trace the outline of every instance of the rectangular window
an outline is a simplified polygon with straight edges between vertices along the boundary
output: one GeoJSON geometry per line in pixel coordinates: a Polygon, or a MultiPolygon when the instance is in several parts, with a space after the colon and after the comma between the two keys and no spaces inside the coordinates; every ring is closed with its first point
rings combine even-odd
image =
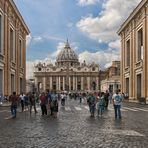
{"type": "Polygon", "coordinates": [[[130,41],[129,39],[126,43],[126,66],[130,66],[130,41]]]}
{"type": "Polygon", "coordinates": [[[13,29],[10,28],[10,57],[11,61],[14,61],[15,59],[15,51],[14,46],[15,48],[14,44],[15,46],[14,42],[15,44],[14,37],[14,33],[13,29]]]}
{"type": "Polygon", "coordinates": [[[141,96],[141,92],[142,88],[141,90],[142,85],[141,74],[137,75],[137,98],[139,99],[141,96]]]}
{"type": "Polygon", "coordinates": [[[20,54],[20,67],[22,67],[22,42],[23,41],[19,40],[19,48],[20,52],[19,50],[20,54]]]}
{"type": "Polygon", "coordinates": [[[15,90],[15,79],[13,74],[11,74],[11,95],[15,90]]]}
{"type": "Polygon", "coordinates": [[[126,84],[125,87],[126,85],[125,91],[127,92],[124,92],[129,94],[129,78],[126,78],[126,84]]]}
{"type": "Polygon", "coordinates": [[[143,59],[143,29],[140,29],[138,32],[138,42],[137,42],[138,44],[137,49],[138,47],[137,52],[137,61],[141,61],[139,60],[143,59]]]}

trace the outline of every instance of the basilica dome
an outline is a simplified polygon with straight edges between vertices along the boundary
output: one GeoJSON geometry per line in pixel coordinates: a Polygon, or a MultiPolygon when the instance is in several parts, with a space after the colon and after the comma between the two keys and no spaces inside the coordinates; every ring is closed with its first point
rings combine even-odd
{"type": "Polygon", "coordinates": [[[57,65],[62,66],[67,65],[68,62],[70,67],[71,66],[79,65],[79,62],[78,57],[76,53],[74,51],[70,46],[68,40],[67,41],[65,45],[64,49],[62,49],[62,50],[58,55],[56,59],[56,63],[57,65]]]}

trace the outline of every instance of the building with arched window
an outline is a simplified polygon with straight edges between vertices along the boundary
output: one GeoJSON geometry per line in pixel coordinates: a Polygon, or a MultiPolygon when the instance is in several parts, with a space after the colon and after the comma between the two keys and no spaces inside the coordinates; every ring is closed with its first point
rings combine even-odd
{"type": "Polygon", "coordinates": [[[89,91],[91,90],[95,91],[99,90],[99,66],[93,62],[94,63],[88,64],[85,63],[87,62],[80,63],[77,54],[71,48],[67,40],[64,48],[58,55],[56,59],[56,61],[54,65],[52,63],[46,64],[48,63],[41,63],[41,62],[36,65],[35,66],[34,76],[35,80],[35,86],[38,92],[49,90],[64,91],[89,91]]]}

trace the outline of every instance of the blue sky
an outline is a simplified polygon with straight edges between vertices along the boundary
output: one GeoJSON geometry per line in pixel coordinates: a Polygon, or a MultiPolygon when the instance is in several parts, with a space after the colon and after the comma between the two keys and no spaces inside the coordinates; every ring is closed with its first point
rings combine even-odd
{"type": "Polygon", "coordinates": [[[103,67],[107,67],[111,62],[113,60],[120,60],[120,43],[118,35],[116,33],[120,26],[130,13],[133,9],[141,0],[134,0],[130,1],[126,0],[14,0],[15,3],[23,17],[31,33],[27,39],[27,65],[29,70],[27,76],[28,78],[32,76],[32,67],[29,66],[39,61],[40,60],[44,61],[51,58],[51,61],[54,61],[57,55],[62,48],[68,37],[71,46],[79,56],[80,61],[86,60],[89,63],[94,61],[103,67]]]}

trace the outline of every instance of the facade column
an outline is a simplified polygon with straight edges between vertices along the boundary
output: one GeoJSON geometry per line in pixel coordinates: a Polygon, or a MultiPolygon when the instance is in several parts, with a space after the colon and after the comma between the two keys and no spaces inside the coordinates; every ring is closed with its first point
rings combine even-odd
{"type": "Polygon", "coordinates": [[[121,42],[121,71],[120,69],[121,77],[121,90],[122,92],[126,92],[125,85],[125,74],[124,76],[125,68],[125,36],[123,32],[121,34],[122,37],[120,38],[122,39],[121,42]]]}
{"type": "Polygon", "coordinates": [[[75,77],[73,75],[73,90],[75,90],[75,77]]]}
{"type": "MultiPolygon", "coordinates": [[[[4,95],[10,95],[11,93],[11,89],[10,82],[11,78],[10,77],[10,73],[9,68],[10,70],[9,57],[10,55],[8,49],[10,49],[9,46],[9,40],[8,42],[9,36],[8,32],[9,30],[9,21],[7,15],[6,16],[5,14],[4,21],[4,35],[5,33],[4,38],[4,48],[6,49],[5,51],[5,55],[8,55],[6,56],[5,57],[5,63],[8,63],[4,65],[4,95]]],[[[5,13],[7,14],[8,12],[8,3],[5,3],[5,13]]]]}
{"type": "Polygon", "coordinates": [[[43,91],[47,90],[46,89],[46,77],[43,77],[43,91]]]}
{"type": "Polygon", "coordinates": [[[69,90],[71,90],[71,77],[69,75],[69,90]]]}
{"type": "Polygon", "coordinates": [[[61,90],[61,79],[59,75],[59,90],[61,90]]]}
{"type": "MultiPolygon", "coordinates": [[[[146,49],[148,49],[148,19],[148,15],[146,15],[145,25],[146,29],[145,27],[145,34],[146,32],[145,36],[145,40],[146,38],[145,43],[145,49],[146,53],[146,57],[148,57],[148,50],[147,51],[146,49]]],[[[146,68],[146,95],[148,101],[148,64],[147,63],[145,68],[146,68]]],[[[146,14],[148,14],[148,4],[146,7],[146,14]]],[[[145,62],[148,63],[148,59],[148,58],[146,58],[147,61],[145,62]]]]}
{"type": "MultiPolygon", "coordinates": [[[[136,88],[137,90],[136,86],[137,88],[136,83],[137,79],[134,67],[136,62],[136,52],[133,52],[133,57],[132,55],[133,59],[132,61],[133,67],[133,69],[131,69],[133,77],[131,78],[133,79],[132,84],[133,88],[132,97],[133,99],[136,98],[137,94],[136,93],[136,88]]],[[[132,41],[133,45],[132,49],[133,47],[132,52],[135,48],[136,50],[136,37],[135,39],[136,33],[136,29],[135,31],[136,26],[134,20],[133,23],[133,27],[132,34],[133,42],[132,41]]],[[[132,87],[131,88],[132,90],[132,87]]]]}
{"type": "Polygon", "coordinates": [[[65,90],[65,77],[63,75],[63,90],[65,90]]]}
{"type": "Polygon", "coordinates": [[[81,90],[84,90],[84,77],[82,75],[81,80],[81,90]]]}
{"type": "Polygon", "coordinates": [[[50,78],[50,90],[52,90],[52,75],[50,78]]]}
{"type": "Polygon", "coordinates": [[[56,91],[57,91],[59,87],[57,86],[59,86],[58,83],[58,77],[56,75],[56,91]]]}
{"type": "Polygon", "coordinates": [[[146,36],[147,38],[146,33],[147,30],[146,25],[146,18],[144,18],[143,21],[143,38],[142,36],[143,40],[143,54],[142,52],[143,56],[143,71],[141,79],[142,80],[142,84],[141,93],[142,97],[146,97],[146,92],[147,90],[145,89],[148,89],[146,85],[148,84],[146,84],[147,82],[146,81],[147,77],[146,76],[147,72],[146,69],[146,65],[148,65],[147,61],[146,50],[147,52],[146,43],[146,38],[147,40],[146,36]]]}
{"type": "Polygon", "coordinates": [[[77,77],[75,77],[75,88],[77,92],[77,77]]]}
{"type": "Polygon", "coordinates": [[[132,88],[134,79],[133,74],[134,65],[133,56],[134,56],[133,53],[134,55],[133,49],[135,49],[134,46],[134,38],[133,34],[134,36],[133,31],[133,27],[134,29],[133,25],[135,24],[131,24],[130,29],[131,30],[130,35],[130,65],[129,69],[130,69],[129,84],[129,89],[130,87],[129,91],[129,95],[131,98],[132,100],[133,98],[133,89],[135,89],[135,87],[133,87],[132,88]]]}
{"type": "Polygon", "coordinates": [[[87,77],[87,85],[89,91],[90,89],[90,77],[87,77]]]}
{"type": "Polygon", "coordinates": [[[96,78],[96,90],[99,90],[98,86],[99,80],[98,75],[96,78]]]}

